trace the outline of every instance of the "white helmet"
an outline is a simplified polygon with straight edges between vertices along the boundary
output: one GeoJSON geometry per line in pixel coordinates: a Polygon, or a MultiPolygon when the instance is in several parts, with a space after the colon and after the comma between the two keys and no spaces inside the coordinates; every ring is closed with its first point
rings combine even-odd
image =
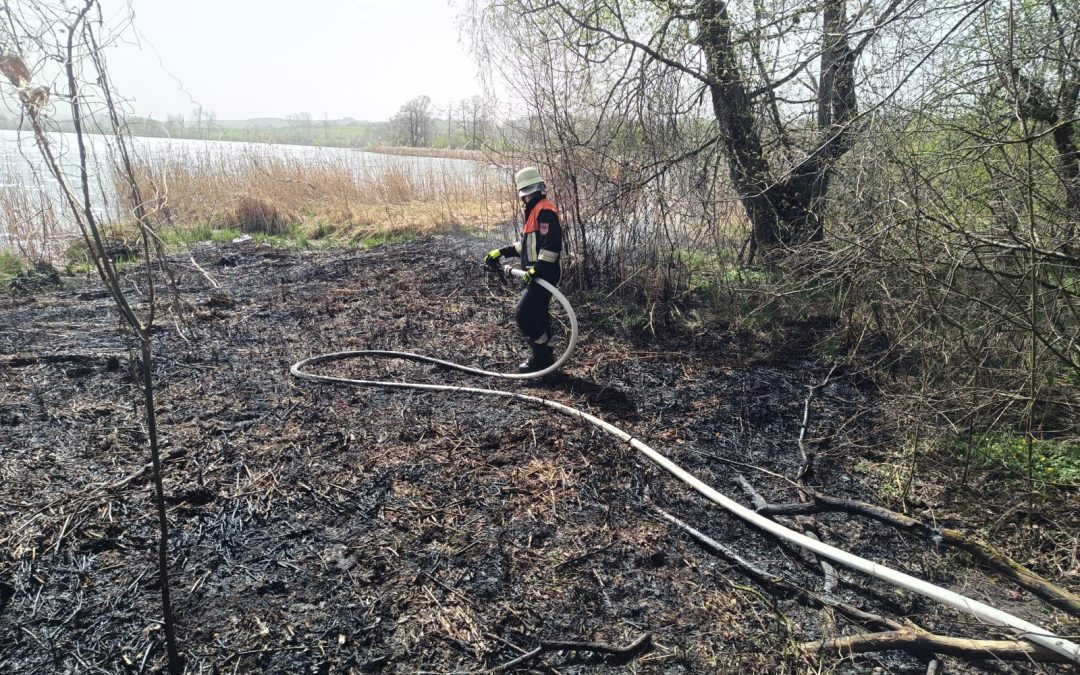
{"type": "Polygon", "coordinates": [[[534,167],[527,167],[522,169],[515,174],[515,183],[518,190],[519,197],[524,197],[531,194],[544,191],[546,187],[539,171],[534,167]]]}

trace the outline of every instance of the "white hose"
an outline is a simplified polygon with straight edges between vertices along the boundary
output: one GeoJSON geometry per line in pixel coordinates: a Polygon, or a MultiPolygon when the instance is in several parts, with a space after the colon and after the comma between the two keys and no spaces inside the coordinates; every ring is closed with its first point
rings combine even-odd
{"type": "MultiPolygon", "coordinates": [[[[504,374],[464,366],[432,357],[405,352],[374,350],[345,351],[311,357],[293,364],[290,371],[293,376],[303,380],[359,386],[453,392],[514,399],[542,405],[589,423],[625,442],[709,500],[742,519],[786,541],[807,549],[820,556],[969,613],[990,624],[1007,627],[1016,631],[1019,637],[1057,653],[1080,664],[1080,645],[1055,635],[1046,629],[986,604],[811,538],[787,528],[734,501],[706,484],[662,454],[623,430],[593,415],[560,402],[531,395],[501,390],[459,386],[376,380],[365,380],[313,374],[303,370],[308,366],[334,361],[367,356],[391,357],[431,363],[470,373],[510,379],[539,378],[560,368],[574,350],[577,339],[577,320],[572,308],[564,295],[553,286],[540,279],[534,279],[533,283],[539,283],[552,292],[566,310],[571,322],[571,336],[564,354],[551,366],[541,371],[523,374],[504,374]]],[[[525,272],[507,268],[514,276],[521,277],[525,272]]]]}
{"type": "MultiPolygon", "coordinates": [[[[375,350],[341,352],[325,355],[325,360],[336,360],[361,356],[377,356],[403,359],[431,363],[477,375],[519,380],[540,378],[559,370],[572,355],[575,350],[578,339],[578,324],[576,314],[568,300],[555,286],[540,278],[535,278],[531,281],[548,290],[564,309],[570,323],[571,330],[567,345],[562,355],[549,366],[541,370],[524,373],[503,373],[466,366],[433,357],[406,352],[375,350]]],[[[503,266],[505,272],[519,278],[525,275],[524,270],[513,268],[509,265],[503,266]]],[[[303,377],[297,370],[298,363],[292,367],[292,373],[298,377],[303,377]]],[[[316,362],[309,359],[303,363],[316,362]]]]}

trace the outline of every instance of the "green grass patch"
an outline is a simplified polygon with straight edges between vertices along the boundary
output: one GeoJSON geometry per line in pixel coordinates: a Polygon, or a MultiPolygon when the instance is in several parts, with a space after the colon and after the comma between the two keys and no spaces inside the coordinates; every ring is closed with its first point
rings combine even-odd
{"type": "MultiPolygon", "coordinates": [[[[219,229],[206,225],[191,227],[183,227],[169,228],[161,233],[162,238],[170,249],[177,249],[199,243],[228,244],[239,238],[244,237],[245,233],[238,228],[228,227],[219,229]]],[[[251,242],[272,246],[277,248],[306,249],[311,247],[312,243],[307,234],[299,228],[293,228],[284,234],[269,234],[261,232],[248,233],[251,242]]]]}
{"type": "Polygon", "coordinates": [[[956,438],[949,443],[951,450],[986,469],[1003,471],[1009,476],[1023,478],[1028,476],[1030,455],[1031,478],[1055,482],[1080,482],[1080,445],[1065,443],[1053,440],[1029,439],[1025,437],[1001,434],[992,434],[979,437],[970,442],[956,438]]]}
{"type": "Polygon", "coordinates": [[[310,243],[306,236],[299,232],[295,232],[283,235],[276,235],[261,233],[256,233],[252,234],[252,241],[257,244],[269,246],[275,248],[294,250],[302,250],[309,247],[310,243]]]}
{"type": "Polygon", "coordinates": [[[405,243],[420,239],[423,235],[408,231],[370,232],[361,238],[352,239],[341,236],[326,236],[333,233],[328,224],[319,223],[314,228],[296,224],[283,233],[273,234],[262,232],[246,232],[234,227],[216,228],[209,225],[181,226],[162,230],[161,235],[167,246],[174,250],[201,243],[228,244],[241,237],[250,236],[249,243],[293,250],[300,250],[342,247],[374,248],[380,246],[405,243]]]}
{"type": "Polygon", "coordinates": [[[748,267],[742,268],[737,267],[727,270],[721,277],[722,281],[728,284],[746,286],[761,286],[769,284],[774,284],[779,282],[779,276],[777,273],[761,269],[748,267]]]}
{"type": "Polygon", "coordinates": [[[576,292],[574,301],[580,315],[588,315],[590,321],[608,330],[639,335],[655,334],[655,317],[649,313],[647,308],[639,304],[611,297],[602,291],[593,290],[576,292]]]}
{"type": "Polygon", "coordinates": [[[705,304],[715,306],[719,304],[728,305],[733,301],[744,302],[754,305],[762,300],[760,296],[780,281],[777,273],[756,268],[745,268],[731,267],[723,270],[713,267],[713,271],[708,271],[702,268],[695,269],[690,278],[689,287],[693,297],[705,304]]]}
{"type": "Polygon", "coordinates": [[[692,269],[708,269],[713,270],[736,265],[737,251],[733,249],[704,247],[699,248],[679,250],[674,252],[675,260],[680,263],[686,265],[692,269]]]}
{"type": "Polygon", "coordinates": [[[10,288],[12,280],[23,274],[24,270],[23,260],[16,255],[4,252],[0,252],[0,288],[6,289],[10,288]]]}
{"type": "Polygon", "coordinates": [[[726,264],[714,259],[692,269],[688,282],[688,301],[706,315],[706,322],[725,324],[733,328],[758,330],[778,317],[774,290],[780,281],[779,274],[773,270],[756,267],[739,267],[726,264]]]}
{"type": "MultiPolygon", "coordinates": [[[[96,266],[88,259],[86,260],[70,261],[64,266],[63,274],[67,276],[97,276],[96,266]]],[[[119,273],[123,273],[129,270],[139,267],[142,263],[140,259],[122,259],[113,261],[113,268],[119,273]]]]}
{"type": "Polygon", "coordinates": [[[215,229],[208,225],[202,225],[193,227],[182,227],[169,228],[161,232],[162,239],[169,248],[181,248],[188,245],[207,242],[214,243],[228,243],[244,234],[239,229],[233,228],[215,229]]]}
{"type": "Polygon", "coordinates": [[[384,232],[371,235],[362,239],[356,243],[363,248],[373,248],[381,246],[406,243],[420,239],[419,235],[411,233],[394,232],[384,232]]]}
{"type": "Polygon", "coordinates": [[[0,252],[0,292],[26,292],[58,285],[61,281],[59,272],[52,264],[46,261],[31,262],[20,256],[9,252],[0,252]]]}

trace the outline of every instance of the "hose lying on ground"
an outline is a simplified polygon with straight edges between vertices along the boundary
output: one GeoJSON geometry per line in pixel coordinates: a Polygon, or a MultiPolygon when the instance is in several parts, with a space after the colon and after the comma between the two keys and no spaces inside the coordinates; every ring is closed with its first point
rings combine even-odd
{"type": "MultiPolygon", "coordinates": [[[[576,347],[578,329],[576,316],[568,300],[558,289],[539,278],[532,283],[538,283],[549,290],[565,309],[571,324],[571,335],[563,355],[550,367],[533,373],[507,374],[477,369],[436,358],[407,352],[376,350],[343,351],[311,357],[293,364],[289,372],[298,379],[355,386],[439,391],[514,399],[545,406],[590,424],[623,441],[712,502],[751,524],[790,543],[800,546],[822,557],[969,613],[990,624],[1007,627],[1017,631],[1019,637],[1064,656],[1080,665],[1080,646],[1056,635],[1037,625],[978,601],[798,533],[738,503],[712,488],[654,449],[625,431],[589,413],[559,402],[531,395],[502,390],[460,386],[377,380],[366,380],[316,374],[305,371],[308,366],[361,357],[389,357],[434,364],[468,373],[510,379],[529,379],[542,377],[558,370],[568,359],[576,347]]],[[[521,277],[524,272],[507,268],[514,276],[521,277]]]]}
{"type": "MultiPolygon", "coordinates": [[[[561,369],[574,352],[578,338],[578,326],[576,314],[568,300],[555,286],[542,279],[534,278],[531,283],[537,284],[551,292],[554,298],[560,303],[567,315],[571,330],[566,346],[562,355],[549,366],[538,371],[523,373],[503,373],[465,366],[433,357],[418,355],[413,353],[381,350],[370,350],[347,352],[339,352],[318,357],[324,361],[309,360],[302,363],[311,363],[345,359],[358,356],[377,356],[410,360],[430,363],[476,375],[509,379],[532,379],[544,377],[561,369]]],[[[503,272],[519,278],[526,274],[523,270],[504,265],[503,272]]],[[[304,377],[297,370],[297,364],[292,367],[292,374],[298,377],[304,377]]]]}

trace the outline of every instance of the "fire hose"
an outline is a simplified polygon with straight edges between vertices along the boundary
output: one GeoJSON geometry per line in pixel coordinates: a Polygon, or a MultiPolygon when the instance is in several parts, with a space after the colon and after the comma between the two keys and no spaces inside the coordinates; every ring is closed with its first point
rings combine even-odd
{"type": "MultiPolygon", "coordinates": [[[[621,440],[710,501],[745,521],[783,540],[806,549],[819,556],[968,613],[989,624],[1006,627],[1016,631],[1018,637],[1057,653],[1080,664],[1080,646],[1037,625],[979,601],[853,554],[790,529],[740,504],[709,486],[664,455],[620,428],[584,411],[551,399],[511,391],[473,387],[396,381],[356,379],[308,372],[310,366],[363,357],[394,358],[432,364],[472,374],[508,379],[533,379],[546,376],[561,369],[575,349],[578,337],[577,318],[569,301],[556,287],[541,279],[532,280],[547,289],[565,310],[571,326],[571,332],[564,352],[551,366],[537,372],[508,374],[475,368],[428,356],[407,352],[380,350],[343,351],[314,356],[292,364],[290,371],[294,377],[306,381],[365,387],[448,392],[511,399],[547,407],[592,425],[621,440]]],[[[518,278],[524,276],[524,271],[505,265],[502,271],[518,278]]]]}

